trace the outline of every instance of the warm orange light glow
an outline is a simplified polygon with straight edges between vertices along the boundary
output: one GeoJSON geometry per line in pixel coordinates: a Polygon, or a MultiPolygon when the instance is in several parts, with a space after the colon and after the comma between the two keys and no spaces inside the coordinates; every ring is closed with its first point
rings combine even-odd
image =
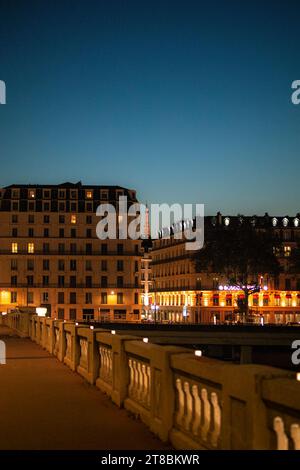
{"type": "Polygon", "coordinates": [[[71,215],[71,222],[72,224],[76,224],[77,220],[76,215],[71,215]]]}

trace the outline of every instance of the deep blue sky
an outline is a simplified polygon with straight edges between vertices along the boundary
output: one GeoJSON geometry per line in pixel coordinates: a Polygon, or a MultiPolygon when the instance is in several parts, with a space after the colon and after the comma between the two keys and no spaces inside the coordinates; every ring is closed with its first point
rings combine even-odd
{"type": "Polygon", "coordinates": [[[292,214],[300,211],[299,171],[300,167],[300,107],[291,104],[291,81],[300,78],[300,0],[221,1],[107,0],[50,0],[31,1],[0,0],[0,78],[7,84],[7,104],[0,107],[0,152],[1,168],[0,185],[14,183],[56,183],[81,180],[86,184],[116,184],[137,189],[141,200],[151,202],[197,202],[206,204],[206,213],[216,212],[254,214],[265,213],[292,214]]]}

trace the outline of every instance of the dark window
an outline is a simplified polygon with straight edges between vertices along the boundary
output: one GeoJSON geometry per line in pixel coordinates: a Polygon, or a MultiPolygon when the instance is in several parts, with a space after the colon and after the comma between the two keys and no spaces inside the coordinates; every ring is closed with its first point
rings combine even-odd
{"type": "Polygon", "coordinates": [[[72,308],[69,310],[69,316],[70,320],[76,320],[76,309],[72,308]]]}
{"type": "Polygon", "coordinates": [[[101,304],[107,304],[107,294],[106,292],[102,292],[101,295],[101,304]]]}
{"type": "Polygon", "coordinates": [[[117,244],[117,253],[119,254],[123,254],[124,250],[123,251],[123,247],[124,249],[123,244],[117,244]]]}
{"type": "Polygon", "coordinates": [[[61,215],[59,215],[59,224],[64,224],[65,222],[65,216],[61,215]]]}
{"type": "Polygon", "coordinates": [[[48,215],[44,215],[44,223],[48,223],[46,224],[50,223],[50,216],[48,215]]]}
{"type": "Polygon", "coordinates": [[[44,230],[44,237],[48,238],[49,236],[49,230],[50,229],[46,228],[44,230]]]}
{"type": "Polygon", "coordinates": [[[107,276],[101,276],[101,287],[105,287],[103,288],[107,287],[107,276]]]}
{"type": "Polygon", "coordinates": [[[135,272],[138,272],[139,268],[138,267],[138,261],[135,261],[135,272]]]}
{"type": "Polygon", "coordinates": [[[17,303],[17,293],[16,291],[12,291],[11,294],[11,303],[17,303]]]}
{"type": "Polygon", "coordinates": [[[17,270],[18,268],[18,263],[16,259],[12,259],[11,262],[11,270],[17,270]]]}
{"type": "Polygon", "coordinates": [[[117,296],[117,304],[123,304],[123,293],[118,293],[117,296]]]}
{"type": "Polygon", "coordinates": [[[47,276],[43,276],[43,286],[48,286],[49,284],[49,276],[45,275],[47,276]]]}
{"type": "Polygon", "coordinates": [[[32,259],[28,259],[27,262],[27,270],[34,270],[34,260],[32,259]]]}
{"type": "Polygon", "coordinates": [[[33,292],[28,292],[27,295],[27,302],[28,304],[32,304],[34,303],[34,299],[33,292]]]}
{"type": "Polygon", "coordinates": [[[76,292],[70,292],[70,304],[76,304],[76,292]]]}
{"type": "Polygon", "coordinates": [[[59,236],[60,238],[64,238],[65,234],[64,232],[64,228],[60,228],[59,231],[59,236]]]}
{"type": "Polygon", "coordinates": [[[123,271],[124,269],[124,265],[123,260],[117,260],[117,271],[123,271]]]}
{"type": "Polygon", "coordinates": [[[77,247],[76,243],[71,243],[70,245],[70,249],[71,253],[75,254],[77,251],[77,247]]]}
{"type": "Polygon", "coordinates": [[[117,276],[117,287],[123,287],[123,276],[117,276]]]}
{"type": "Polygon", "coordinates": [[[58,276],[58,283],[59,287],[64,287],[65,281],[65,277],[63,276],[58,276]]]}
{"type": "Polygon", "coordinates": [[[285,290],[291,290],[291,280],[290,278],[286,278],[285,281],[285,290]]]}
{"type": "Polygon", "coordinates": [[[135,245],[135,253],[138,254],[139,254],[139,245],[135,245]]]}
{"type": "Polygon", "coordinates": [[[135,276],[135,287],[138,287],[139,285],[139,281],[138,276],[135,276]]]}
{"type": "Polygon", "coordinates": [[[92,216],[91,215],[87,215],[86,218],[86,224],[92,224],[92,216]]]}
{"type": "Polygon", "coordinates": [[[17,286],[17,276],[11,276],[11,285],[13,286],[17,286]]]}
{"type": "Polygon", "coordinates": [[[62,308],[58,308],[58,319],[64,319],[64,309],[62,308]]]}
{"type": "Polygon", "coordinates": [[[48,302],[49,300],[49,293],[47,292],[43,292],[42,295],[43,302],[48,302]]]}
{"type": "Polygon", "coordinates": [[[92,269],[92,264],[91,260],[86,260],[85,264],[85,268],[87,271],[91,271],[92,269]]]}
{"type": "Polygon", "coordinates": [[[13,228],[12,231],[12,235],[13,237],[17,237],[18,235],[18,229],[17,228],[13,228]]]}
{"type": "Polygon", "coordinates": [[[28,236],[30,237],[34,237],[34,229],[33,228],[29,228],[28,231],[28,236]]]}
{"type": "Polygon", "coordinates": [[[76,229],[71,229],[71,238],[76,238],[76,229]]]}
{"type": "Polygon", "coordinates": [[[70,287],[76,287],[77,283],[76,276],[70,276],[70,287]]]}
{"type": "Polygon", "coordinates": [[[34,282],[34,277],[30,275],[28,276],[27,277],[27,285],[29,286],[33,286],[34,282]]]}
{"type": "Polygon", "coordinates": [[[59,259],[61,260],[58,260],[58,270],[63,271],[64,271],[65,267],[65,263],[63,259],[59,259]]]}
{"type": "Polygon", "coordinates": [[[43,270],[49,270],[50,268],[50,264],[49,259],[44,259],[43,262],[43,270]]]}
{"type": "Polygon", "coordinates": [[[35,220],[34,215],[30,214],[29,216],[28,214],[28,222],[29,224],[33,224],[35,220]]]}
{"type": "Polygon", "coordinates": [[[86,238],[92,238],[92,230],[91,229],[87,229],[86,232],[86,238]]]}
{"type": "Polygon", "coordinates": [[[135,304],[139,304],[139,295],[140,294],[136,293],[134,295],[134,302],[135,304]]]}
{"type": "Polygon", "coordinates": [[[58,248],[59,253],[64,253],[65,251],[65,244],[61,243],[59,243],[58,248]]]}
{"type": "Polygon", "coordinates": [[[107,244],[103,243],[101,246],[101,253],[103,254],[107,254],[107,250],[108,252],[107,248],[107,244]]]}
{"type": "Polygon", "coordinates": [[[76,271],[77,267],[77,265],[76,260],[70,260],[70,270],[75,271],[76,271]]]}
{"type": "Polygon", "coordinates": [[[92,286],[92,276],[86,276],[86,280],[85,281],[86,287],[91,288],[92,286]]]}
{"type": "Polygon", "coordinates": [[[101,263],[101,270],[103,271],[107,271],[107,260],[102,260],[101,263]]]}
{"type": "Polygon", "coordinates": [[[44,243],[43,246],[43,253],[49,253],[50,251],[50,247],[49,243],[44,243]]]}
{"type": "Polygon", "coordinates": [[[88,243],[87,245],[86,243],[86,254],[92,254],[92,244],[88,243]]]}
{"type": "Polygon", "coordinates": [[[64,292],[58,292],[58,304],[64,304],[64,292]]]}
{"type": "MultiPolygon", "coordinates": [[[[50,210],[50,206],[49,202],[45,202],[44,205],[44,211],[48,212],[50,210]]],[[[43,222],[46,223],[48,222],[43,222]]]]}
{"type": "Polygon", "coordinates": [[[12,223],[18,223],[18,216],[16,215],[12,215],[12,223]]]}
{"type": "Polygon", "coordinates": [[[86,304],[90,304],[94,303],[92,301],[92,293],[90,292],[86,292],[85,297],[85,302],[86,304]]]}

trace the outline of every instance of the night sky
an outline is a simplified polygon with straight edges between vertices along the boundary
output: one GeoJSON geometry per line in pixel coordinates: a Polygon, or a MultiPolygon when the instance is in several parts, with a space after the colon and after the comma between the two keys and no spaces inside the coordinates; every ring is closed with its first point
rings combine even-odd
{"type": "Polygon", "coordinates": [[[300,0],[239,1],[87,0],[50,0],[30,1],[0,0],[0,79],[7,83],[7,105],[0,105],[0,149],[1,169],[0,186],[16,183],[60,183],[65,181],[126,186],[137,190],[140,200],[151,202],[194,202],[206,204],[206,214],[220,210],[225,213],[293,215],[300,210],[300,107],[291,103],[291,82],[300,78],[300,0]]]}

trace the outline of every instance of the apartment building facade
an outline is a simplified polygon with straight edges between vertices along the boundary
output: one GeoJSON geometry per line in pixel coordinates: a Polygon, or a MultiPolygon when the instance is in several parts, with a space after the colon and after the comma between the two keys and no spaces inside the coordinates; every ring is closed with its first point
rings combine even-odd
{"type": "Polygon", "coordinates": [[[47,312],[52,318],[69,319],[87,319],[121,321],[139,321],[141,305],[140,260],[140,241],[120,238],[101,240],[97,237],[96,226],[100,219],[96,214],[96,210],[100,203],[109,203],[115,206],[118,216],[118,197],[127,196],[128,206],[137,202],[135,191],[117,186],[85,186],[81,182],[56,185],[11,185],[0,190],[0,312],[29,306],[33,309],[40,307],[47,308],[47,312]]]}
{"type": "MultiPolygon", "coordinates": [[[[152,259],[152,279],[149,311],[152,318],[155,311],[156,321],[169,322],[215,323],[239,320],[237,312],[238,299],[243,298],[243,292],[229,287],[227,279],[211,273],[205,268],[198,270],[194,260],[194,253],[185,249],[185,240],[174,239],[172,235],[170,238],[160,238],[153,240],[152,259]]],[[[261,283],[261,291],[249,296],[249,306],[252,312],[254,320],[258,323],[277,323],[300,322],[300,274],[292,274],[289,269],[289,261],[292,250],[300,240],[300,216],[291,217],[285,216],[281,217],[265,215],[261,217],[247,217],[258,230],[269,226],[280,241],[281,250],[279,256],[283,270],[278,277],[274,278],[266,276],[257,281],[261,283]]],[[[237,219],[242,217],[223,216],[220,212],[215,216],[205,216],[205,230],[211,230],[219,224],[226,226],[233,223],[238,227],[237,219]]]]}

